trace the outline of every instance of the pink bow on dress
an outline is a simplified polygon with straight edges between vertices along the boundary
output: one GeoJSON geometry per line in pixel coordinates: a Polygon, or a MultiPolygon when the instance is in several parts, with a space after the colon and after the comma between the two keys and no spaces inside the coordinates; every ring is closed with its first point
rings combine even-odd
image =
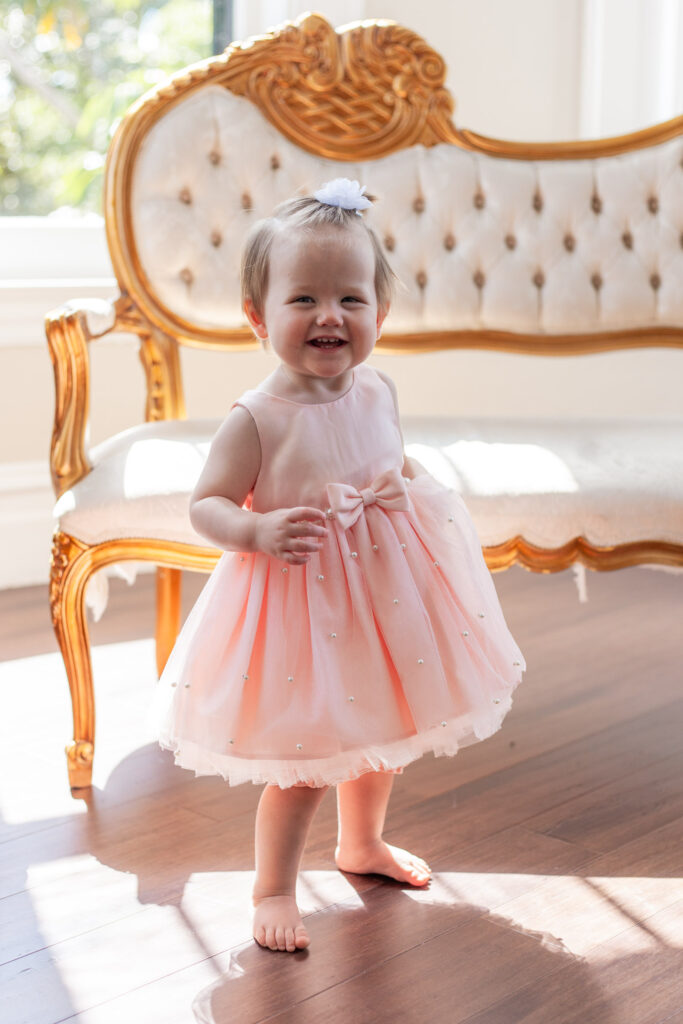
{"type": "Polygon", "coordinates": [[[351,485],[340,483],[331,483],[327,485],[327,495],[330,506],[327,511],[328,516],[336,518],[345,530],[354,524],[360,516],[365,506],[377,503],[381,507],[391,510],[408,510],[410,506],[405,480],[399,469],[393,468],[379,475],[370,486],[359,491],[351,485]]]}

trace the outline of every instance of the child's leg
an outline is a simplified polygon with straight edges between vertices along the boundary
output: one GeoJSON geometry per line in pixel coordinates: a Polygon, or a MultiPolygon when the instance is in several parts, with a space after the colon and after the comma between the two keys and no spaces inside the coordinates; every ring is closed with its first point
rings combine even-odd
{"type": "Polygon", "coordinates": [[[382,839],[385,817],[393,783],[394,775],[388,772],[368,772],[353,780],[337,786],[338,818],[338,843],[335,854],[336,863],[341,870],[356,873],[373,873],[387,875],[399,881],[417,885],[425,885],[431,877],[431,870],[424,860],[409,852],[385,843],[382,839]]]}
{"type": "Polygon", "coordinates": [[[296,880],[309,826],[326,789],[298,785],[284,790],[268,784],[261,795],[257,812],[255,834],[256,870],[253,897],[255,907],[253,931],[254,937],[260,945],[273,949],[292,951],[308,946],[309,938],[296,905],[296,880]]]}

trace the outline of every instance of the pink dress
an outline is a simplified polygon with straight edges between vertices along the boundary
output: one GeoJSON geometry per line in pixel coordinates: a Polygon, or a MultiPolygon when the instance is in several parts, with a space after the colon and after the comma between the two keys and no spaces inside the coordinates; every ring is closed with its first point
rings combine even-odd
{"type": "Polygon", "coordinates": [[[306,564],[294,567],[263,553],[224,553],[187,619],[159,683],[153,713],[162,746],[174,750],[176,763],[200,774],[221,774],[229,783],[336,784],[370,770],[397,770],[429,751],[444,756],[498,731],[526,663],[507,627],[475,529],[461,495],[444,488],[427,474],[408,482],[400,474],[404,454],[393,399],[385,382],[367,365],[359,365],[349,391],[332,402],[307,406],[252,389],[238,399],[256,421],[263,463],[251,497],[254,512],[304,505],[326,510],[328,533],[321,551],[306,564]]]}

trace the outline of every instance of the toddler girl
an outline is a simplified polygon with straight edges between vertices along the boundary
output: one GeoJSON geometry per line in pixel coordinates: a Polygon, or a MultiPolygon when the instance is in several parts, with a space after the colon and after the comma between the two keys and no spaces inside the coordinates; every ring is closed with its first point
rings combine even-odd
{"type": "Polygon", "coordinates": [[[361,217],[371,202],[357,183],[339,178],[311,196],[290,200],[252,228],[241,267],[244,310],[255,333],[280,359],[275,372],[236,402],[217,434],[190,503],[195,530],[225,552],[185,624],[160,681],[160,743],[175,752],[176,762],[201,774],[220,774],[230,783],[266,783],[257,810],[254,937],[262,946],[291,952],[310,943],[295,902],[296,879],[309,825],[328,785],[337,785],[339,829],[335,863],[346,872],[383,874],[412,885],[427,885],[431,872],[424,860],[381,839],[394,774],[427,751],[452,755],[463,745],[488,737],[499,728],[526,664],[505,622],[474,526],[459,494],[447,490],[404,458],[395,387],[385,374],[366,366],[389,309],[392,274],[377,238],[361,217]]]}

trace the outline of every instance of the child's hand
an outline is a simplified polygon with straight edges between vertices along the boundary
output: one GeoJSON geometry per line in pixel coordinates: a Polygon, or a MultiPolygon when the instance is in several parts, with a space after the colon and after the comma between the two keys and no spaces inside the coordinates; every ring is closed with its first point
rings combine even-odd
{"type": "Polygon", "coordinates": [[[258,515],[255,531],[255,545],[257,549],[291,564],[303,564],[309,561],[312,553],[319,551],[322,546],[322,539],[327,535],[327,529],[318,523],[324,523],[325,515],[321,510],[310,507],[297,507],[289,509],[279,509],[258,515]]]}

